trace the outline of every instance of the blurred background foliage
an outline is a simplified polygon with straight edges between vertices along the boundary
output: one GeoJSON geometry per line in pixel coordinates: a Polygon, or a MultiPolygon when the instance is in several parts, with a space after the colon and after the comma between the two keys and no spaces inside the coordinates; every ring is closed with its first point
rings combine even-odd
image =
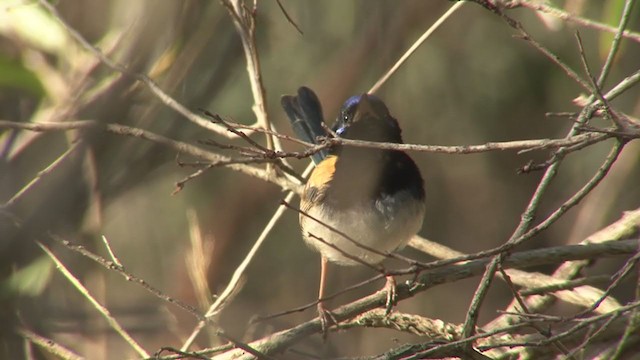
{"type": "MultiPolygon", "coordinates": [[[[194,170],[177,166],[175,152],[144,140],[95,132],[86,142],[74,147],[74,132],[38,133],[0,129],[0,201],[4,203],[73,146],[55,170],[42,176],[39,183],[9,209],[24,225],[17,230],[3,217],[0,238],[1,319],[3,336],[1,357],[21,352],[24,346],[11,330],[20,323],[95,359],[133,355],[88,303],[57,273],[34,242],[41,231],[52,231],[107,256],[99,236],[105,235],[127,270],[186,303],[198,306],[185,261],[190,250],[187,212],[194,209],[204,236],[212,245],[207,281],[214,294],[220,292],[280,202],[283,192],[277,186],[224,168],[213,168],[172,197],[175,184],[194,170]]],[[[511,140],[563,137],[573,124],[568,118],[544,116],[548,112],[579,111],[572,102],[583,90],[539,52],[518,37],[500,18],[470,3],[448,20],[378,92],[402,125],[405,143],[459,145],[511,140]]],[[[365,92],[452,3],[447,1],[393,0],[283,1],[283,6],[301,29],[302,35],[289,23],[275,1],[258,1],[257,40],[271,121],[279,132],[291,134],[278,98],[306,84],[318,92],[328,118],[333,118],[342,102],[350,95],[365,92]]],[[[203,108],[244,124],[254,123],[253,102],[240,41],[227,10],[216,1],[90,0],[60,0],[54,4],[68,24],[111,57],[131,70],[150,75],[160,87],[192,111],[203,108]]],[[[0,119],[23,122],[89,120],[135,126],[193,144],[209,138],[232,143],[194,125],[161,103],[144,85],[106,67],[76,43],[51,15],[34,2],[2,0],[0,4],[0,119]]],[[[412,154],[426,177],[428,209],[421,235],[464,252],[474,252],[503,244],[512,232],[539,179],[541,173],[517,174],[517,170],[531,160],[544,161],[550,153],[494,152],[474,155],[412,154]]],[[[248,270],[244,287],[221,317],[221,325],[231,334],[246,341],[315,317],[312,309],[248,327],[251,317],[283,311],[315,300],[320,256],[303,246],[295,214],[289,211],[279,223],[248,270]]],[[[48,244],[149,352],[166,345],[179,346],[196,322],[191,315],[162,302],[137,286],[54,244],[48,244]]],[[[574,243],[640,205],[640,146],[630,143],[605,181],[583,203],[525,246],[536,247],[574,243]]],[[[591,68],[598,69],[608,51],[612,34],[542,18],[526,8],[510,11],[537,40],[577,71],[583,73],[574,31],[580,31],[591,68]]],[[[458,324],[463,320],[478,278],[438,287],[399,305],[399,309],[458,324]]],[[[384,330],[358,330],[322,342],[319,336],[298,346],[300,350],[332,357],[376,354],[414,337],[384,330]]],[[[608,152],[610,143],[602,143],[569,156],[538,213],[541,220],[575,192],[595,172],[608,152]]],[[[589,1],[554,1],[556,7],[617,27],[623,0],[589,1]]],[[[639,68],[640,44],[625,39],[605,90],[639,68]]],[[[369,269],[331,267],[329,286],[333,292],[373,275],[369,269]]],[[[510,301],[510,290],[495,282],[480,320],[489,320],[510,301]]],[[[615,109],[640,117],[640,99],[637,88],[614,101],[615,109]]],[[[378,289],[378,283],[332,300],[329,306],[336,306],[378,289]]],[[[590,268],[593,273],[612,273],[620,265],[613,260],[590,268]]],[[[640,8],[636,6],[628,28],[640,31],[640,8]]],[[[631,296],[631,287],[623,286],[616,294],[621,301],[631,296]]],[[[290,160],[299,171],[305,167],[307,160],[290,160]]],[[[407,248],[405,254],[429,261],[425,256],[407,248]]],[[[199,337],[199,347],[213,344],[204,336],[199,337]]],[[[285,142],[286,149],[299,150],[297,145],[285,142]]]]}

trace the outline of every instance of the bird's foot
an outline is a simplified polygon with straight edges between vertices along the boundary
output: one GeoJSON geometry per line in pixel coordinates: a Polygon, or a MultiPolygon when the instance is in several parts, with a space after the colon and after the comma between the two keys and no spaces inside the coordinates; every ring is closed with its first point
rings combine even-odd
{"type": "Polygon", "coordinates": [[[385,310],[385,316],[390,314],[393,308],[393,306],[397,304],[397,299],[396,282],[393,276],[386,276],[386,283],[381,291],[385,291],[387,296],[386,295],[385,310]]]}
{"type": "Polygon", "coordinates": [[[323,303],[319,302],[317,306],[318,313],[321,323],[322,333],[323,339],[326,339],[328,334],[328,330],[332,325],[336,325],[339,323],[334,316],[329,310],[325,308],[323,303]]]}

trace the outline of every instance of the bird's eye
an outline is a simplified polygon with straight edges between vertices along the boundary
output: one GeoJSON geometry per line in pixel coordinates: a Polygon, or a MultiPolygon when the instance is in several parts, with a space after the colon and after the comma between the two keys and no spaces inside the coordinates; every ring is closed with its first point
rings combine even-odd
{"type": "Polygon", "coordinates": [[[351,123],[353,120],[355,114],[356,108],[355,106],[351,106],[349,107],[343,111],[342,116],[342,121],[346,124],[351,123]]]}

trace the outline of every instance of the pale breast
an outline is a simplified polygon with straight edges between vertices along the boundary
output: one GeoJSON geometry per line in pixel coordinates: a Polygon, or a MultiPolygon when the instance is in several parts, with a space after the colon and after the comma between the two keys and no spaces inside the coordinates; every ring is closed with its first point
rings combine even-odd
{"type": "Polygon", "coordinates": [[[384,255],[404,246],[421,228],[425,210],[425,205],[423,201],[415,199],[411,193],[402,191],[390,196],[384,196],[380,198],[373,204],[364,204],[345,209],[337,210],[326,205],[322,206],[315,206],[308,211],[309,216],[320,221],[302,215],[300,219],[302,226],[305,231],[303,235],[306,243],[333,262],[345,265],[357,265],[363,262],[374,264],[378,263],[384,259],[384,255]],[[376,249],[376,252],[367,249],[376,249]]]}

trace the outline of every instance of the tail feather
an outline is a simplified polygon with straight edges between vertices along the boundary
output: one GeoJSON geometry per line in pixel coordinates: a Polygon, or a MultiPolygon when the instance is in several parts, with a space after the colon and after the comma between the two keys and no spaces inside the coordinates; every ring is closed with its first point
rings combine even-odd
{"type": "MultiPolygon", "coordinates": [[[[306,142],[317,144],[316,138],[328,135],[322,125],[323,121],[322,107],[316,94],[310,89],[306,87],[300,87],[297,92],[297,96],[292,96],[286,95],[281,98],[281,104],[290,121],[293,130],[297,137],[306,142]]],[[[312,160],[317,164],[328,155],[328,150],[322,150],[312,156],[312,160]]]]}

